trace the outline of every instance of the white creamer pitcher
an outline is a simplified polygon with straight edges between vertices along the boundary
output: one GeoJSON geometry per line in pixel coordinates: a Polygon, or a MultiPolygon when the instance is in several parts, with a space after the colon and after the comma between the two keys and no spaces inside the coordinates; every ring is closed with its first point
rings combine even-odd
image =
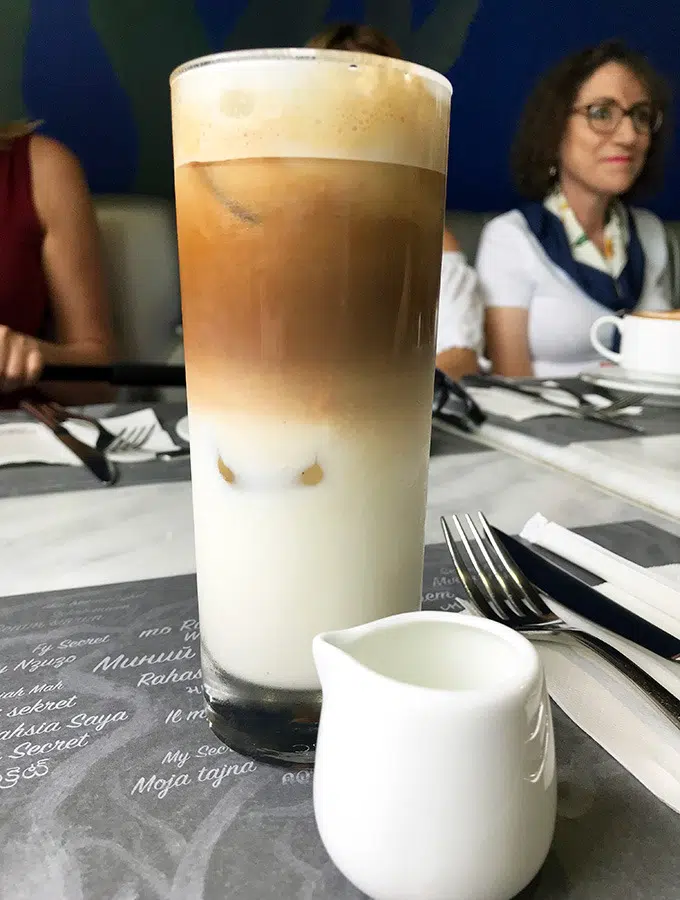
{"type": "Polygon", "coordinates": [[[314,806],[318,829],[327,851],[341,872],[358,888],[376,900],[509,900],[531,881],[543,864],[552,840],[556,810],[556,774],[552,720],[543,672],[537,652],[525,638],[505,627],[477,617],[437,612],[417,612],[394,616],[351,629],[317,635],[313,643],[314,658],[324,693],[314,775],[314,806]]]}

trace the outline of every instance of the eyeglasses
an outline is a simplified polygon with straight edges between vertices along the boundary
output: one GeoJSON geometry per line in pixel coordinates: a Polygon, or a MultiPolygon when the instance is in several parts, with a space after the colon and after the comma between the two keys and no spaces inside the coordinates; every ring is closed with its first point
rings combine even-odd
{"type": "Polygon", "coordinates": [[[612,134],[618,129],[624,117],[629,117],[635,131],[638,135],[652,135],[660,130],[663,120],[662,112],[654,109],[650,103],[642,101],[625,110],[615,99],[603,99],[580,107],[574,108],[572,113],[584,116],[592,130],[600,134],[612,134]]]}
{"type": "Polygon", "coordinates": [[[486,416],[472,397],[463,386],[452,379],[441,370],[435,369],[434,393],[432,409],[433,421],[449,426],[453,426],[467,432],[473,432],[486,420],[486,416]]]}

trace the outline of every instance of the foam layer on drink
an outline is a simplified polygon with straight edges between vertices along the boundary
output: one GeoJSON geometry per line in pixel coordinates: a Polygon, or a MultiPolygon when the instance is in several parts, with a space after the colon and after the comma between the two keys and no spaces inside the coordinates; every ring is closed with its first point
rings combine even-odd
{"type": "Polygon", "coordinates": [[[281,157],[347,159],[397,163],[446,173],[448,146],[448,125],[451,87],[444,77],[414,64],[368,54],[299,49],[226,54],[195,61],[179,69],[171,78],[173,113],[173,142],[176,167],[189,162],[207,162],[241,158],[281,157]]]}

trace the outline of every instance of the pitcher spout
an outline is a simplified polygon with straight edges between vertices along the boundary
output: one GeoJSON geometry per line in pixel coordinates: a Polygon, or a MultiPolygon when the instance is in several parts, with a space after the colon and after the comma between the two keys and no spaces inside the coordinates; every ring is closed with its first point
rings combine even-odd
{"type": "Polygon", "coordinates": [[[498,624],[449,612],[422,611],[396,615],[353,628],[317,635],[312,646],[322,687],[327,687],[336,678],[359,680],[367,687],[371,685],[384,691],[398,688],[412,697],[413,690],[435,692],[453,705],[474,705],[508,693],[522,692],[526,684],[534,679],[539,668],[538,655],[525,638],[498,624]]]}
{"type": "MultiPolygon", "coordinates": [[[[363,683],[385,674],[382,670],[385,655],[391,655],[393,651],[392,642],[400,643],[398,633],[405,625],[419,621],[423,614],[419,612],[410,612],[387,617],[354,627],[321,633],[314,638],[312,647],[314,659],[322,689],[326,690],[336,679],[346,685],[349,678],[363,683]]],[[[400,650],[395,647],[394,651],[398,654],[400,650]]]]}
{"type": "Polygon", "coordinates": [[[331,685],[337,681],[346,679],[351,670],[360,667],[352,652],[352,646],[354,642],[352,632],[359,630],[353,628],[321,633],[314,637],[312,645],[313,656],[322,690],[326,691],[331,685]]]}

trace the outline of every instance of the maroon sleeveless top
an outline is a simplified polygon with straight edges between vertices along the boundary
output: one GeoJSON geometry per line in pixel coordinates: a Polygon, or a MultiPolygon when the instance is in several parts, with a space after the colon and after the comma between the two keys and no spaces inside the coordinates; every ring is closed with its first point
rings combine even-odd
{"type": "Polygon", "coordinates": [[[45,337],[49,322],[49,291],[42,263],[42,248],[44,233],[33,200],[29,150],[31,135],[13,139],[6,149],[0,150],[0,324],[33,337],[45,337]]]}

